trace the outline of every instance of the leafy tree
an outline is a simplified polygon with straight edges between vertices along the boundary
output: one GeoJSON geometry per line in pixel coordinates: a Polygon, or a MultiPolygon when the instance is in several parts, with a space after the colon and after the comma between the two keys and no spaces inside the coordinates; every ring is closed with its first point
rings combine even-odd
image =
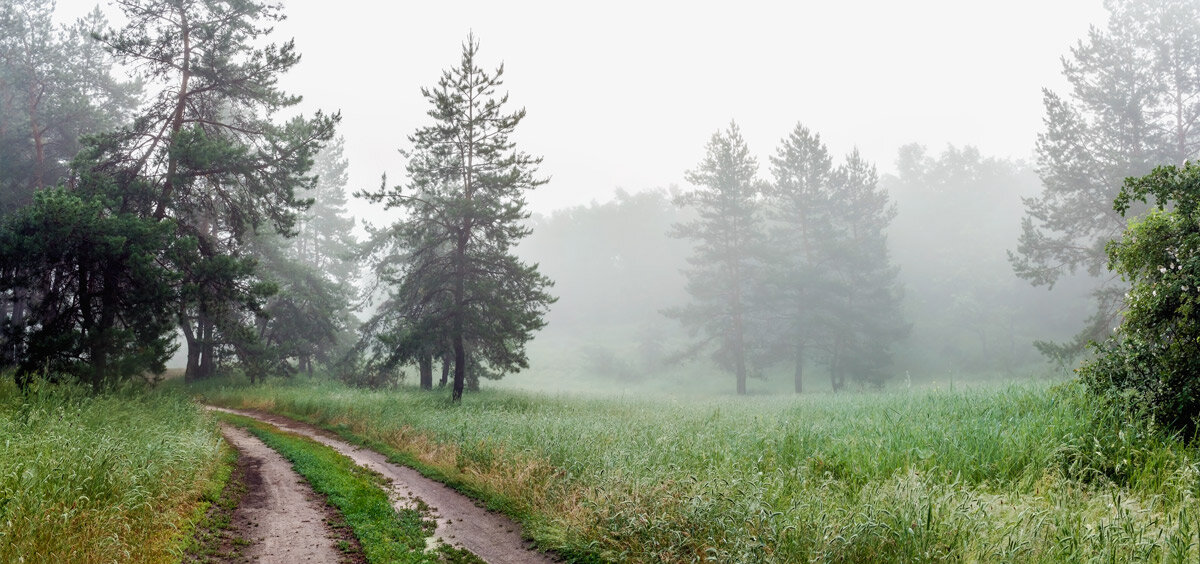
{"type": "Polygon", "coordinates": [[[1200,291],[1200,166],[1189,162],[1180,167],[1162,166],[1145,177],[1128,179],[1114,202],[1114,210],[1121,215],[1129,214],[1132,204],[1154,198],[1155,208],[1141,219],[1132,221],[1121,239],[1107,245],[1110,267],[1131,284],[1124,317],[1114,336],[1094,348],[1097,356],[1080,367],[1081,379],[1091,390],[1114,399],[1132,409],[1143,409],[1161,425],[1180,432],[1188,439],[1195,436],[1200,415],[1200,326],[1197,320],[1200,291]]]}
{"type": "Polygon", "coordinates": [[[905,299],[914,330],[909,340],[907,363],[915,372],[1015,370],[1019,365],[1040,360],[1031,343],[1038,338],[1063,338],[1078,332],[1078,320],[1085,316],[1092,283],[1085,275],[1065,276],[1056,283],[1055,293],[1035,287],[1011,275],[1011,266],[1004,253],[1021,228],[1011,220],[1023,212],[1022,198],[1039,192],[1041,183],[1028,163],[984,156],[977,148],[948,146],[935,155],[915,143],[900,148],[895,175],[885,176],[881,181],[900,209],[889,231],[889,241],[906,290],[905,299]]]}
{"type": "MultiPolygon", "coordinates": [[[[642,361],[637,374],[628,373],[629,378],[656,373],[671,359],[668,350],[683,336],[674,322],[663,318],[659,311],[664,305],[684,302],[684,269],[691,242],[667,236],[672,225],[687,219],[687,211],[674,206],[669,190],[657,189],[631,193],[619,189],[611,201],[559,209],[548,215],[534,215],[531,219],[532,234],[517,247],[518,256],[539,264],[539,269],[554,280],[558,300],[546,319],[554,330],[541,333],[537,339],[541,350],[572,351],[580,369],[596,373],[611,373],[615,365],[602,357],[637,356],[642,361]]],[[[636,368],[628,363],[623,365],[631,371],[636,368]]]]}
{"type": "Polygon", "coordinates": [[[679,320],[698,340],[692,350],[711,349],[714,362],[735,374],[737,394],[745,394],[755,326],[760,325],[751,306],[759,284],[764,246],[763,222],[760,201],[763,185],[757,178],[757,162],[751,155],[737,125],[732,122],[726,131],[715,133],[707,144],[705,156],[696,169],[687,173],[687,179],[696,189],[679,195],[675,203],[695,209],[696,219],[677,224],[671,235],[693,241],[694,247],[686,274],[691,303],[665,312],[668,316],[679,320]]]}
{"type": "Polygon", "coordinates": [[[408,189],[381,187],[378,191],[364,194],[369,200],[407,211],[407,217],[378,238],[392,245],[376,274],[392,282],[390,298],[371,325],[378,328],[367,337],[395,347],[417,335],[432,334],[417,340],[435,349],[447,341],[454,358],[453,400],[460,400],[467,380],[468,362],[476,363],[499,375],[528,366],[525,344],[544,323],[544,313],[554,300],[546,291],[553,282],[511,254],[514,245],[529,234],[523,193],[546,183],[535,173],[540,160],[518,150],[510,138],[526,111],[505,112],[508,95],[496,95],[502,83],[503,65],[490,74],[477,63],[478,41],[469,35],[458,66],[444,72],[436,87],[421,92],[433,107],[429,114],[435,123],[418,129],[409,139],[413,147],[407,154],[408,189]]]}
{"type": "Polygon", "coordinates": [[[828,305],[833,289],[828,274],[837,235],[834,227],[833,161],[819,136],[799,123],[793,130],[782,142],[771,162],[774,182],[767,190],[767,216],[770,221],[769,237],[771,256],[767,269],[769,310],[776,340],[773,345],[794,363],[794,384],[796,393],[802,393],[804,368],[811,347],[822,343],[831,322],[828,305]]]}
{"type": "Polygon", "coordinates": [[[887,369],[891,363],[891,345],[907,336],[909,328],[901,312],[902,290],[897,280],[898,269],[890,259],[886,231],[896,212],[886,192],[879,188],[877,171],[855,149],[833,173],[834,229],[838,231],[836,249],[829,266],[836,284],[831,306],[833,311],[828,360],[833,390],[843,387],[847,373],[858,382],[881,386],[889,376],[887,369]]]}
{"type": "MultiPolygon", "coordinates": [[[[1063,72],[1073,88],[1067,97],[1045,90],[1046,126],[1037,143],[1038,169],[1045,189],[1040,196],[1026,200],[1027,211],[1016,253],[1009,255],[1017,275],[1036,285],[1052,286],[1066,274],[1082,269],[1095,278],[1105,275],[1105,243],[1119,236],[1126,226],[1123,218],[1108,207],[1127,177],[1145,175],[1156,163],[1179,163],[1196,156],[1200,143],[1200,55],[1200,3],[1190,0],[1122,0],[1105,3],[1110,13],[1107,27],[1090,29],[1087,39],[1079,43],[1063,61],[1063,72]]],[[[1106,337],[1123,305],[1124,285],[1112,278],[1100,283],[1095,293],[1098,308],[1078,337],[1067,346],[1041,343],[1043,351],[1064,354],[1082,351],[1087,340],[1106,337]]]]}
{"type": "Polygon", "coordinates": [[[613,201],[561,209],[547,215],[536,215],[531,218],[533,233],[521,243],[518,252],[522,257],[539,262],[541,270],[553,278],[560,298],[548,318],[558,331],[578,328],[582,334],[590,335],[597,325],[612,326],[660,321],[658,310],[663,304],[676,299],[681,292],[683,279],[679,271],[685,264],[683,257],[689,249],[688,243],[666,236],[671,225],[684,219],[680,209],[673,205],[669,191],[659,189],[634,193],[618,190],[613,201]]]}
{"type": "Polygon", "coordinates": [[[145,217],[176,222],[180,235],[196,240],[195,253],[175,263],[184,276],[178,318],[188,345],[188,379],[203,378],[213,373],[220,335],[247,334],[250,328],[238,325],[237,311],[253,311],[265,287],[252,281],[253,262],[242,248],[248,235],[262,226],[290,235],[304,202],[296,198],[296,190],[311,187],[317,180],[308,174],[315,154],[333,135],[338,116],[294,117],[280,125],[274,118],[300,101],[277,88],[278,77],[300,61],[292,43],[265,44],[271,25],[283,18],[279,6],[246,0],[119,0],[128,22],[122,30],[109,32],[101,39],[122,62],[133,67],[155,92],[132,125],[93,142],[96,169],[120,182],[143,181],[154,187],[151,200],[135,208],[125,201],[119,205],[145,217]]]}

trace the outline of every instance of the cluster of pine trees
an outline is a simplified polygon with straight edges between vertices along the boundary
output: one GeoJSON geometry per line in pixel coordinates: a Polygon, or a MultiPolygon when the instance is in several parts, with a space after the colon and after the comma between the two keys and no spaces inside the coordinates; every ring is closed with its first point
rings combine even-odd
{"type": "Polygon", "coordinates": [[[235,359],[251,376],[305,368],[331,357],[349,329],[350,258],[342,191],[345,163],[333,138],[339,115],[278,118],[300,101],[277,87],[278,77],[300,61],[292,43],[268,43],[266,34],[282,16],[278,5],[212,0],[130,0],[118,3],[127,24],[113,30],[98,10],[68,28],[52,24],[52,3],[15,0],[0,6],[0,183],[0,291],[2,360],[23,382],[37,375],[75,378],[99,386],[161,371],[183,335],[189,379],[210,377],[221,363],[235,359]],[[134,71],[134,81],[119,79],[118,66],[134,71]]]}
{"type": "Polygon", "coordinates": [[[673,235],[695,242],[686,273],[690,304],[666,311],[698,337],[693,351],[710,350],[713,360],[736,376],[738,394],[746,394],[748,377],[767,364],[784,360],[794,364],[796,393],[802,392],[804,368],[811,359],[827,365],[833,389],[841,389],[848,379],[880,386],[890,375],[891,345],[909,333],[900,308],[902,293],[888,251],[886,229],[897,212],[878,183],[877,170],[854,150],[836,167],[819,135],[798,124],[771,159],[772,183],[758,178],[758,166],[735,123],[726,130],[712,135],[704,159],[686,178],[695,188],[676,197],[676,204],[695,210],[696,218],[676,225],[673,235]]]}
{"type": "Polygon", "coordinates": [[[535,173],[540,160],[516,150],[509,138],[525,113],[505,111],[506,95],[497,94],[504,68],[488,73],[475,62],[479,42],[469,37],[459,66],[447,71],[435,88],[424,90],[436,122],[412,134],[407,186],[362,193],[369,200],[407,212],[396,224],[373,231],[365,247],[354,240],[344,190],[348,174],[337,114],[287,117],[301,99],[278,88],[278,78],[300,61],[293,42],[269,43],[269,31],[283,17],[281,5],[250,1],[208,0],[128,0],[117,3],[128,23],[113,30],[98,10],[69,28],[52,25],[52,5],[26,0],[0,2],[0,338],[0,368],[14,368],[21,383],[38,375],[87,381],[97,389],[129,378],[161,373],[183,339],[188,380],[209,378],[223,365],[237,365],[252,379],[339,364],[351,375],[391,373],[402,363],[417,362],[424,387],[431,387],[433,358],[454,367],[454,399],[460,399],[466,382],[527,366],[524,344],[544,322],[550,281],[508,251],[529,232],[523,193],[546,182],[535,173]],[[387,295],[360,334],[355,336],[358,266],[364,257],[387,295]],[[118,79],[118,68],[136,73],[131,83],[118,79]]]}

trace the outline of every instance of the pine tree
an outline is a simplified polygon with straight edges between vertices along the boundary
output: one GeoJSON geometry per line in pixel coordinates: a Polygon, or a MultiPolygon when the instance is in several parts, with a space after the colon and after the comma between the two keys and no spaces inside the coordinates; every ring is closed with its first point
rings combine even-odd
{"type": "Polygon", "coordinates": [[[297,234],[291,247],[293,256],[323,272],[329,281],[338,284],[351,283],[358,278],[358,266],[356,259],[358,244],[353,235],[355,220],[348,214],[345,188],[348,183],[348,162],[344,155],[344,139],[340,135],[330,141],[316,157],[311,172],[319,179],[311,190],[300,194],[312,200],[311,206],[300,217],[297,228],[297,234]]]}
{"type": "MultiPolygon", "coordinates": [[[[1105,242],[1119,238],[1127,222],[1110,207],[1125,178],[1147,174],[1158,163],[1176,164],[1195,157],[1200,146],[1200,75],[1195,70],[1200,64],[1200,3],[1193,0],[1123,0],[1106,3],[1110,19],[1104,28],[1091,28],[1086,41],[1081,41],[1063,61],[1063,72],[1073,88],[1067,97],[1048,90],[1044,91],[1046,129],[1039,137],[1037,147],[1038,170],[1045,188],[1040,196],[1026,201],[1027,212],[1016,252],[1009,255],[1017,275],[1035,284],[1051,287],[1064,275],[1081,269],[1094,277],[1106,276],[1105,242]]],[[[1087,341],[1106,337],[1122,307],[1125,284],[1113,276],[1097,284],[1097,311],[1074,342],[1065,345],[1039,344],[1046,354],[1072,356],[1082,352],[1087,341]]]]}
{"type": "Polygon", "coordinates": [[[353,234],[354,220],[346,211],[345,185],[348,181],[348,161],[343,157],[344,142],[340,136],[330,141],[316,157],[312,171],[319,179],[312,189],[299,193],[311,201],[311,205],[298,218],[295,238],[285,238],[273,233],[263,233],[253,237],[251,249],[262,277],[276,286],[278,291],[266,300],[263,309],[264,317],[252,320],[267,355],[285,359],[294,359],[298,370],[311,374],[315,363],[329,365],[342,357],[352,344],[355,319],[352,312],[358,268],[357,259],[358,246],[353,234]]]}
{"type": "Polygon", "coordinates": [[[490,74],[477,63],[479,42],[471,35],[464,44],[460,65],[444,72],[435,89],[421,89],[432,107],[433,124],[420,128],[408,138],[413,148],[407,152],[409,185],[364,194],[369,200],[404,209],[408,217],[374,238],[387,249],[377,267],[378,275],[393,282],[389,299],[370,325],[376,329],[367,336],[392,347],[389,357],[405,352],[411,342],[424,343],[426,356],[447,343],[454,357],[453,400],[460,401],[467,379],[468,363],[478,364],[499,375],[529,366],[524,345],[544,323],[543,316],[554,299],[546,291],[553,282],[514,256],[511,248],[529,233],[523,193],[547,182],[536,175],[539,159],[519,151],[510,139],[526,111],[505,112],[508,96],[496,94],[502,85],[503,65],[490,74]]]}
{"type": "Polygon", "coordinates": [[[698,340],[693,350],[711,349],[714,362],[735,375],[737,394],[746,394],[753,332],[758,323],[751,308],[760,278],[764,240],[760,200],[763,187],[757,177],[757,162],[751,155],[737,125],[731,122],[728,130],[714,134],[707,145],[704,160],[685,176],[695,189],[681,194],[676,200],[677,206],[694,208],[697,219],[675,225],[672,236],[692,240],[695,246],[686,273],[691,303],[665,312],[668,316],[679,320],[698,340]]]}
{"type": "Polygon", "coordinates": [[[145,203],[125,201],[118,205],[157,220],[172,219],[183,237],[195,241],[192,254],[177,257],[176,267],[185,275],[178,314],[188,348],[188,379],[202,378],[213,374],[221,335],[249,335],[242,313],[254,312],[260,307],[265,286],[253,280],[253,263],[243,248],[248,235],[261,227],[290,234],[304,205],[295,192],[312,186],[316,179],[309,175],[313,157],[332,136],[339,116],[294,117],[281,125],[274,120],[280,111],[298,104],[299,98],[280,91],[277,78],[300,61],[293,43],[264,44],[272,25],[283,18],[280,6],[247,0],[120,0],[128,23],[121,31],[110,31],[101,39],[122,62],[132,66],[155,92],[132,126],[95,140],[90,149],[91,168],[126,184],[138,178],[152,186],[152,197],[145,203]]]}
{"type": "Polygon", "coordinates": [[[826,336],[824,330],[830,323],[828,305],[831,288],[828,274],[835,235],[833,223],[832,160],[820,137],[798,123],[771,159],[774,182],[767,190],[767,216],[769,220],[770,261],[767,271],[769,282],[769,307],[776,343],[771,343],[794,362],[794,388],[796,393],[802,393],[804,367],[811,347],[823,343],[826,336]]]}
{"type": "Polygon", "coordinates": [[[847,374],[858,382],[880,386],[889,376],[887,369],[891,362],[891,345],[908,335],[909,328],[901,313],[902,290],[897,280],[898,268],[890,261],[886,231],[896,212],[887,193],[879,188],[877,170],[854,150],[832,174],[833,226],[837,232],[837,245],[828,267],[836,283],[831,306],[834,313],[827,354],[832,386],[836,390],[844,386],[847,374]]]}

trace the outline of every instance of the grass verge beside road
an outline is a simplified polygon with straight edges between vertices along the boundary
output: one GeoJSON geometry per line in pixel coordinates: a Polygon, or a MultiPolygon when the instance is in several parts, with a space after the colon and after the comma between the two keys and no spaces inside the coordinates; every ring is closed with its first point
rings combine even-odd
{"type": "Polygon", "coordinates": [[[468,395],[458,407],[439,395],[406,389],[372,393],[327,383],[297,382],[253,387],[217,385],[193,389],[208,401],[231,407],[264,409],[320,425],[383,451],[516,517],[539,545],[575,560],[638,561],[1047,561],[1197,559],[1200,543],[1200,457],[1195,449],[1175,443],[1148,424],[1118,416],[1091,402],[1077,387],[1031,384],[973,389],[682,401],[670,399],[586,398],[489,391],[468,395]]]}
{"type": "Polygon", "coordinates": [[[222,489],[223,463],[220,434],[210,418],[183,395],[131,389],[94,397],[79,387],[39,385],[27,395],[19,392],[9,378],[0,378],[0,562],[51,563],[162,563],[179,561],[190,538],[193,527],[222,489]]]}

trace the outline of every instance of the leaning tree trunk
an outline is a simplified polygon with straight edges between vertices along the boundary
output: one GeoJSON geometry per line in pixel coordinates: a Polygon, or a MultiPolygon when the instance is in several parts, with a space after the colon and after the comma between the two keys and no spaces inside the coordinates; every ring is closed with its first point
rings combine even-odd
{"type": "Polygon", "coordinates": [[[443,388],[447,385],[452,362],[451,354],[444,354],[442,357],[442,364],[441,377],[439,383],[439,388],[443,388]]]}

